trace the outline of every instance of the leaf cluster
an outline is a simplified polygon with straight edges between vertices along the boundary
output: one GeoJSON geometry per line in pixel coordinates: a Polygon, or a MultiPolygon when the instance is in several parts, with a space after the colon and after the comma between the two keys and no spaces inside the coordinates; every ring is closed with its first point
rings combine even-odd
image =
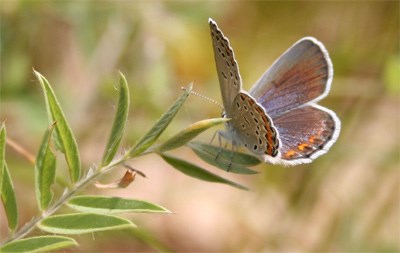
{"type": "Polygon", "coordinates": [[[76,139],[52,87],[45,77],[35,70],[34,72],[43,90],[50,125],[44,132],[35,163],[35,189],[37,206],[40,214],[22,228],[18,229],[18,208],[12,179],[5,159],[6,141],[6,128],[3,122],[0,131],[0,182],[1,198],[7,218],[9,231],[9,237],[2,245],[0,250],[4,252],[38,252],[56,250],[79,245],[70,235],[118,229],[129,229],[134,230],[136,235],[157,249],[166,249],[147,234],[142,234],[132,221],[116,215],[129,212],[152,213],[171,213],[167,209],[159,205],[142,200],[105,196],[77,195],[81,190],[95,179],[114,169],[125,165],[131,176],[128,180],[125,176],[117,186],[125,187],[132,182],[137,171],[125,164],[130,159],[152,153],[156,153],[166,162],[179,171],[191,177],[205,181],[226,184],[241,189],[247,189],[245,186],[222,177],[192,163],[170,155],[168,151],[187,145],[203,160],[223,170],[243,174],[253,174],[257,172],[246,168],[260,163],[257,159],[251,156],[214,146],[192,141],[198,135],[210,128],[228,120],[223,118],[201,120],[189,126],[159,145],[155,144],[159,137],[172,121],[190,94],[192,88],[191,84],[183,93],[166,111],[148,132],[139,139],[135,145],[121,156],[116,156],[124,134],[129,112],[130,98],[129,88],[124,75],[120,73],[118,89],[119,93],[117,107],[107,143],[100,164],[96,167],[82,172],[79,150],[76,139]],[[55,198],[52,189],[55,182],[57,163],[55,152],[61,152],[64,156],[68,168],[69,186],[62,195],[55,198]],[[53,214],[64,204],[76,211],[68,214],[53,214]],[[35,227],[50,234],[41,236],[26,237],[35,227]]]}

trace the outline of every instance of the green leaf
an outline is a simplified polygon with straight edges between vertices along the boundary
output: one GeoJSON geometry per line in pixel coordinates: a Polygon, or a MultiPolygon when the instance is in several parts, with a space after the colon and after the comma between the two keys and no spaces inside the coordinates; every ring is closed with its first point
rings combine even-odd
{"type": "Polygon", "coordinates": [[[136,156],[142,153],[155,142],[162,133],[170,123],[183,104],[186,100],[189,95],[192,88],[191,84],[185,91],[175,102],[161,117],[153,127],[146,133],[144,137],[140,139],[136,145],[127,153],[127,157],[131,158],[136,156]]]}
{"type": "Polygon", "coordinates": [[[206,151],[214,156],[215,159],[218,155],[218,159],[221,159],[227,161],[231,161],[231,162],[239,165],[248,166],[253,166],[257,165],[261,163],[261,161],[254,156],[247,154],[220,147],[195,141],[189,143],[189,147],[193,149],[198,150],[203,152],[206,151]]]}
{"type": "Polygon", "coordinates": [[[16,200],[14,188],[9,172],[8,168],[6,163],[4,161],[1,183],[1,198],[7,218],[8,222],[8,226],[11,231],[13,231],[16,229],[18,222],[18,213],[16,200]]]}
{"type": "Polygon", "coordinates": [[[158,147],[158,150],[162,152],[180,147],[188,142],[204,131],[212,127],[225,122],[229,120],[230,119],[222,118],[216,118],[214,119],[210,119],[199,121],[191,125],[187,128],[177,134],[158,147]]]}
{"type": "Polygon", "coordinates": [[[188,145],[200,158],[206,162],[219,168],[225,171],[241,174],[254,174],[259,173],[246,167],[248,166],[253,166],[261,163],[261,161],[254,157],[250,155],[221,148],[211,145],[198,142],[190,142],[188,145]]]}
{"type": "Polygon", "coordinates": [[[2,187],[3,169],[5,162],[5,154],[6,136],[6,130],[4,124],[5,123],[2,123],[0,131],[0,195],[1,193],[2,187]]]}
{"type": "Polygon", "coordinates": [[[79,153],[77,143],[72,131],[65,117],[60,105],[52,88],[47,80],[38,72],[37,73],[34,69],[34,73],[38,79],[43,89],[46,102],[47,111],[48,111],[50,122],[56,121],[55,131],[56,143],[58,143],[58,147],[65,155],[66,160],[69,168],[69,174],[72,182],[76,183],[79,179],[81,174],[81,165],[79,153]]]}
{"type": "Polygon", "coordinates": [[[55,180],[56,168],[56,158],[50,147],[50,141],[52,133],[54,128],[54,123],[46,131],[43,138],[36,160],[35,167],[35,179],[36,197],[40,211],[47,208],[51,201],[53,196],[53,192],[51,191],[51,187],[55,180]]]}
{"type": "Polygon", "coordinates": [[[103,155],[102,161],[102,165],[104,166],[110,163],[118,150],[121,141],[128,116],[130,99],[129,96],[129,88],[126,80],[124,75],[120,72],[119,91],[119,95],[117,108],[110,136],[103,155]]]}
{"type": "Polygon", "coordinates": [[[16,229],[18,222],[18,215],[17,206],[14,188],[11,177],[9,172],[8,167],[5,161],[5,156],[6,134],[6,129],[3,123],[0,130],[0,176],[1,174],[0,183],[0,188],[1,198],[6,216],[7,216],[9,230],[13,231],[16,229]]]}
{"type": "Polygon", "coordinates": [[[131,221],[123,218],[111,215],[98,214],[90,213],[83,213],[81,214],[74,214],[58,215],[52,216],[41,221],[38,225],[41,230],[51,233],[66,234],[79,234],[90,233],[100,231],[122,229],[136,227],[131,221]]]}
{"type": "Polygon", "coordinates": [[[60,249],[78,245],[74,239],[68,237],[58,236],[39,236],[23,239],[9,243],[1,247],[0,250],[2,252],[11,252],[9,253],[16,252],[44,252],[58,250],[60,249]]]}
{"type": "Polygon", "coordinates": [[[214,182],[226,184],[236,187],[240,189],[248,190],[248,188],[239,184],[226,179],[214,174],[195,165],[180,159],[164,154],[160,154],[163,159],[172,166],[179,171],[189,176],[202,180],[210,182],[214,182]]]}
{"type": "Polygon", "coordinates": [[[68,206],[76,210],[83,212],[87,212],[105,214],[112,214],[130,212],[155,213],[171,213],[166,209],[158,205],[141,200],[121,198],[117,197],[99,196],[89,196],[78,196],[73,198],[68,202],[68,206]]]}

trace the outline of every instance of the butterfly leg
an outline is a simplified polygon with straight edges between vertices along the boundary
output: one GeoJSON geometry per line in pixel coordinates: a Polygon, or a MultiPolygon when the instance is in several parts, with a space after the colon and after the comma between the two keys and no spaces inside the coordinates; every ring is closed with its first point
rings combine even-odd
{"type": "Polygon", "coordinates": [[[219,155],[221,152],[221,142],[222,144],[221,137],[221,133],[220,131],[216,131],[213,135],[211,139],[209,144],[212,145],[213,142],[217,134],[218,134],[219,149],[217,154],[215,158],[215,160],[217,160],[219,156],[219,155]]]}
{"type": "MultiPolygon", "coordinates": [[[[213,138],[215,138],[215,135],[218,134],[218,141],[219,147],[217,155],[215,158],[215,160],[217,160],[222,151],[222,138],[226,138],[224,134],[225,133],[221,131],[217,131],[214,135],[213,138]]],[[[228,142],[225,142],[225,144],[223,148],[226,149],[228,144],[228,142]]]]}
{"type": "Polygon", "coordinates": [[[214,135],[215,138],[215,134],[218,134],[218,139],[219,147],[217,155],[215,158],[216,161],[221,153],[222,139],[222,133],[221,131],[217,131],[214,135]]]}
{"type": "Polygon", "coordinates": [[[238,145],[236,145],[236,144],[232,142],[231,145],[231,152],[228,166],[227,171],[228,173],[230,170],[233,162],[234,154],[237,150],[238,145]]]}
{"type": "MultiPolygon", "coordinates": [[[[227,149],[228,144],[228,140],[225,134],[225,132],[219,131],[218,132],[219,148],[218,153],[216,159],[217,159],[222,151],[222,138],[224,138],[227,140],[223,148],[226,149],[227,149]]],[[[228,162],[226,171],[229,172],[232,166],[232,163],[235,150],[235,146],[236,147],[238,146],[234,144],[236,143],[231,142],[231,152],[229,160],[229,164],[228,162]]]]}
{"type": "MultiPolygon", "coordinates": [[[[223,131],[216,131],[213,136],[210,142],[211,145],[213,141],[215,138],[217,134],[218,136],[218,143],[219,148],[217,153],[215,157],[215,161],[219,159],[221,154],[222,154],[223,149],[227,150],[228,142],[229,142],[225,132],[223,131]],[[223,138],[227,140],[225,142],[223,145],[223,138]]],[[[231,143],[232,145],[232,150],[231,154],[229,158],[229,163],[226,163],[226,171],[229,172],[232,166],[234,153],[236,150],[237,145],[233,143],[231,143]]],[[[225,162],[223,163],[227,162],[227,161],[226,157],[221,157],[221,159],[225,162]]]]}
{"type": "Polygon", "coordinates": [[[218,133],[219,135],[219,133],[217,130],[213,135],[211,139],[209,144],[211,145],[215,138],[218,133]]]}

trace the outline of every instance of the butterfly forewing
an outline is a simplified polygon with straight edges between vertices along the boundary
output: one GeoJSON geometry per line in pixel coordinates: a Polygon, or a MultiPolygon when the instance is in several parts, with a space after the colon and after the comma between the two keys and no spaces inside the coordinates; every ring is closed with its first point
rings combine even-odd
{"type": "Polygon", "coordinates": [[[227,38],[223,34],[214,21],[210,19],[209,22],[216,65],[219,79],[221,93],[226,116],[230,117],[232,103],[235,97],[241,89],[241,79],[237,63],[234,57],[234,53],[231,47],[227,38]]]}
{"type": "Polygon", "coordinates": [[[296,108],[300,107],[311,101],[315,102],[323,98],[329,91],[333,72],[332,63],[326,50],[322,43],[311,37],[306,37],[296,43],[275,61],[273,65],[267,70],[251,89],[250,93],[265,109],[269,116],[273,119],[277,116],[296,108]]]}

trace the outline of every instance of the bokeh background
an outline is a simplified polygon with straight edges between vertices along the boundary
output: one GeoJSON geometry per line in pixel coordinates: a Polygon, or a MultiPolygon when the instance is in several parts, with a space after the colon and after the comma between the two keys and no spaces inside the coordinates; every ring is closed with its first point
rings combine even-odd
{"type": "MultiPolygon", "coordinates": [[[[131,91],[131,111],[123,146],[129,147],[150,128],[155,121],[181,93],[181,87],[193,81],[195,91],[221,102],[207,20],[212,17],[230,40],[239,64],[246,91],[282,52],[303,36],[313,36],[324,43],[332,59],[335,73],[330,95],[320,103],[335,111],[342,121],[342,129],[339,139],[329,152],[311,164],[288,168],[263,164],[255,168],[261,173],[250,176],[239,176],[223,172],[202,162],[186,147],[173,151],[174,155],[187,159],[221,175],[249,186],[252,191],[243,191],[227,186],[203,182],[183,175],[166,164],[156,155],[145,156],[130,163],[147,174],[147,179],[139,178],[126,189],[104,190],[89,186],[84,193],[129,197],[147,200],[162,205],[172,211],[172,215],[125,215],[172,251],[211,252],[395,252],[400,251],[399,162],[399,74],[400,70],[399,31],[399,1],[393,1],[316,1],[251,2],[247,1],[190,2],[168,1],[4,1],[0,2],[1,95],[0,120],[5,121],[8,137],[35,154],[48,123],[41,89],[31,72],[33,67],[45,76],[53,86],[76,136],[85,169],[101,160],[113,117],[117,95],[115,90],[119,69],[126,75],[131,91]]],[[[34,196],[33,165],[8,146],[6,157],[16,189],[21,225],[38,213],[34,196]]],[[[150,251],[155,250],[126,230],[77,236],[80,246],[62,252],[117,252],[150,251]]],[[[198,120],[220,116],[221,111],[216,105],[192,96],[159,141],[198,120]]],[[[107,183],[125,174],[122,168],[100,181],[107,183]]],[[[1,207],[1,241],[7,236],[7,228],[1,207]]],[[[58,154],[60,178],[66,173],[63,157],[58,154]]],[[[208,143],[216,128],[197,138],[208,143]]],[[[56,194],[63,188],[55,186],[56,194]]]]}

